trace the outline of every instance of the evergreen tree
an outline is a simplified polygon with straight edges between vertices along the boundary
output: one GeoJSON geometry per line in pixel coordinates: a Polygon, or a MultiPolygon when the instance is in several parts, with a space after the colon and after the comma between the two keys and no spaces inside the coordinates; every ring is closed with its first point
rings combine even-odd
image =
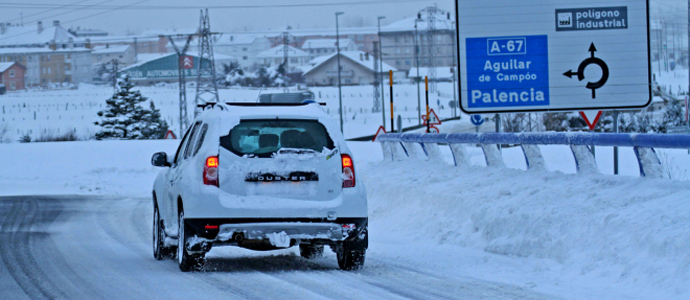
{"type": "Polygon", "coordinates": [[[146,139],[155,138],[159,136],[160,131],[167,132],[167,123],[160,120],[160,112],[152,105],[150,110],[144,109],[140,104],[148,100],[147,98],[141,95],[140,91],[132,91],[134,85],[126,74],[118,83],[118,89],[111,98],[106,100],[107,108],[96,113],[102,119],[94,124],[101,126],[102,130],[95,135],[96,140],[109,139],[146,139]]]}
{"type": "Polygon", "coordinates": [[[669,127],[681,126],[685,124],[684,117],[684,112],[678,101],[674,99],[669,104],[663,117],[662,125],[664,130],[669,127]]]}
{"type": "Polygon", "coordinates": [[[150,109],[146,111],[149,112],[142,118],[144,125],[142,129],[142,135],[143,139],[163,139],[169,128],[168,123],[164,120],[162,120],[160,110],[155,108],[154,102],[150,102],[150,109]]]}

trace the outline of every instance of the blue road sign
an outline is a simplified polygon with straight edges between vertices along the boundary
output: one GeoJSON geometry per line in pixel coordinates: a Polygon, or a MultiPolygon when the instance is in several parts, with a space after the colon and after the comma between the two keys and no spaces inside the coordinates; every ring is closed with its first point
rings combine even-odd
{"type": "Polygon", "coordinates": [[[547,35],[534,35],[530,36],[494,37],[466,38],[467,58],[467,103],[469,108],[516,108],[534,106],[546,106],[550,105],[549,92],[549,72],[547,35]]]}
{"type": "Polygon", "coordinates": [[[481,115],[477,114],[473,114],[475,115],[471,115],[470,119],[473,125],[478,126],[482,125],[483,124],[485,120],[484,119],[481,115]]]}

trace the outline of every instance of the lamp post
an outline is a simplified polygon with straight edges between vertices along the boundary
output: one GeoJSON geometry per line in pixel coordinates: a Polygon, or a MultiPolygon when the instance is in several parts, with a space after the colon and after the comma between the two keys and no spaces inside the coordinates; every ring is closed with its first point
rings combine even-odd
{"type": "Polygon", "coordinates": [[[337,38],[336,45],[337,51],[338,79],[339,103],[340,121],[340,125],[341,133],[345,134],[344,133],[343,122],[343,108],[342,103],[341,80],[341,73],[340,56],[339,33],[338,17],[345,13],[341,12],[335,12],[336,20],[336,40],[337,38]]]}
{"type": "MultiPolygon", "coordinates": [[[[458,117],[457,109],[459,105],[456,96],[456,85],[457,73],[459,70],[457,66],[456,57],[457,50],[456,41],[457,34],[456,29],[456,23],[452,21],[453,43],[453,50],[451,51],[453,59],[452,60],[452,70],[451,74],[453,78],[453,103],[454,101],[453,109],[453,113],[454,117],[458,117]]],[[[531,117],[530,120],[531,123],[531,117]]]]}
{"type": "Polygon", "coordinates": [[[419,69],[419,49],[421,48],[418,41],[418,34],[417,23],[422,21],[422,20],[418,18],[419,19],[415,19],[415,35],[414,39],[415,47],[414,52],[415,50],[415,62],[417,73],[417,79],[416,77],[418,96],[418,122],[420,126],[422,124],[421,119],[421,104],[420,85],[421,77],[419,69]]]}
{"type": "Polygon", "coordinates": [[[380,79],[381,91],[381,96],[382,102],[381,100],[382,116],[382,124],[385,129],[386,122],[385,109],[385,105],[383,99],[385,98],[385,94],[383,86],[383,78],[382,74],[384,71],[382,67],[383,56],[382,49],[381,31],[380,22],[381,20],[387,18],[384,16],[380,16],[376,19],[378,19],[378,24],[379,54],[379,63],[380,67],[379,69],[381,74],[376,74],[376,76],[380,76],[381,80],[380,79]]]}

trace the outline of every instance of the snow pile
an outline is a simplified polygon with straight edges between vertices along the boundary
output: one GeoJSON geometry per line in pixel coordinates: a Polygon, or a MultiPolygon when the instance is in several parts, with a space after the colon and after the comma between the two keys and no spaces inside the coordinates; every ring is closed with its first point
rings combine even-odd
{"type": "MultiPolygon", "coordinates": [[[[535,267],[528,271],[556,282],[568,281],[570,286],[547,288],[574,295],[580,298],[621,297],[690,298],[690,254],[689,249],[690,207],[687,195],[690,190],[684,182],[661,179],[632,178],[625,176],[591,175],[585,176],[569,174],[474,166],[459,168],[444,162],[423,162],[414,159],[401,162],[374,162],[364,165],[365,171],[358,172],[368,188],[371,232],[384,232],[392,236],[405,236],[414,243],[458,246],[479,249],[489,253],[531,260],[548,260],[559,269],[535,267]]],[[[495,279],[497,271],[493,269],[490,278],[495,279]]]]}
{"type": "Polygon", "coordinates": [[[46,195],[69,194],[96,194],[141,197],[150,197],[154,179],[161,169],[151,166],[151,158],[154,153],[163,151],[173,156],[180,140],[147,140],[145,141],[103,141],[0,144],[0,195],[46,195]]]}

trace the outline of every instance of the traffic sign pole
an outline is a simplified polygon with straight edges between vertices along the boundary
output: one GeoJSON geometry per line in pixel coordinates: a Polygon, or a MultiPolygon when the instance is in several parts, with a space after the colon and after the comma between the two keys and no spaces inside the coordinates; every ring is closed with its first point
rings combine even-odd
{"type": "Polygon", "coordinates": [[[395,132],[394,129],[394,112],[393,84],[393,71],[391,70],[389,70],[389,77],[390,93],[391,121],[391,133],[395,132]]]}
{"type": "Polygon", "coordinates": [[[429,95],[428,80],[428,76],[425,76],[425,88],[426,108],[426,116],[427,124],[426,133],[429,133],[430,131],[430,123],[431,123],[430,119],[429,100],[429,95]]]}
{"type": "MultiPolygon", "coordinates": [[[[614,175],[618,175],[618,147],[614,146],[613,148],[614,154],[613,152],[614,166],[614,175]]],[[[619,112],[617,111],[613,111],[613,116],[614,120],[613,125],[613,129],[614,133],[618,133],[618,116],[619,112]]]]}

